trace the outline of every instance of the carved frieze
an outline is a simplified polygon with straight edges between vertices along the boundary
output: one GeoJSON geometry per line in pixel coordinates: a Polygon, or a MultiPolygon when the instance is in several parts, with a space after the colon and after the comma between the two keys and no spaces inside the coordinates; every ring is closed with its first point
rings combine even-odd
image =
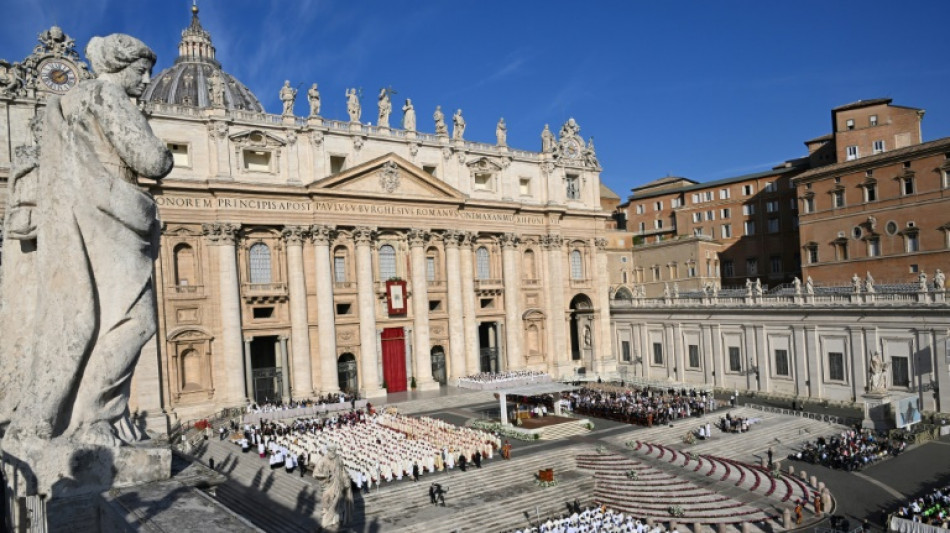
{"type": "Polygon", "coordinates": [[[381,189],[388,194],[392,194],[399,188],[400,182],[399,169],[397,163],[390,161],[383,165],[379,173],[379,181],[381,189]]]}

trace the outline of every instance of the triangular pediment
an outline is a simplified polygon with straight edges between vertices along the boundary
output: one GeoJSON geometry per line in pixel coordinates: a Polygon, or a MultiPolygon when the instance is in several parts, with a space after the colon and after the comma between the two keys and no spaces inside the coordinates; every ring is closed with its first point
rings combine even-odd
{"type": "Polygon", "coordinates": [[[455,188],[450,186],[413,164],[395,154],[390,153],[313,183],[308,187],[312,190],[328,194],[346,196],[375,196],[389,198],[420,199],[464,202],[466,196],[455,188]]]}

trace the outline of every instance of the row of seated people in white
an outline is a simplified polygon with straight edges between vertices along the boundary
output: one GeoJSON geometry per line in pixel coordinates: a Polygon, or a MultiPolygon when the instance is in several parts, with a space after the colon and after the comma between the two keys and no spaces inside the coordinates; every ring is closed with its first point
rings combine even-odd
{"type": "Polygon", "coordinates": [[[493,372],[484,372],[459,378],[460,381],[466,381],[482,383],[520,380],[528,378],[540,378],[549,377],[548,373],[543,371],[521,370],[491,373],[493,372]]]}
{"type": "MultiPolygon", "coordinates": [[[[536,527],[517,530],[513,533],[583,533],[594,532],[651,533],[662,533],[666,531],[662,525],[649,526],[641,520],[610,509],[594,508],[555,519],[550,519],[536,527]]],[[[678,533],[676,528],[669,533],[678,533]]]]}
{"type": "Polygon", "coordinates": [[[500,439],[486,432],[456,426],[426,417],[412,418],[391,414],[379,414],[369,417],[366,424],[355,424],[305,433],[289,434],[278,438],[275,445],[285,447],[293,456],[306,455],[306,464],[315,464],[331,445],[336,445],[346,467],[357,486],[367,483],[379,485],[382,481],[402,480],[403,476],[412,475],[414,465],[418,474],[453,469],[460,456],[465,456],[467,462],[473,462],[476,452],[486,459],[492,459],[494,449],[501,447],[500,439]]]}

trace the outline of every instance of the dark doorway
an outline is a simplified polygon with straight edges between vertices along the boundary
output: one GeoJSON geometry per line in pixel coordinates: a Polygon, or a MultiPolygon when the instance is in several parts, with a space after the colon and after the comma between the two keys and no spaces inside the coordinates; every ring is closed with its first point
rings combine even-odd
{"type": "Polygon", "coordinates": [[[348,393],[353,393],[357,391],[358,387],[358,368],[355,356],[351,353],[343,353],[338,360],[338,384],[341,391],[348,393]]]}
{"type": "Polygon", "coordinates": [[[405,337],[404,328],[385,328],[381,335],[381,342],[383,358],[383,371],[385,387],[389,393],[407,391],[406,364],[405,337]]]}
{"type": "Polygon", "coordinates": [[[254,337],[251,343],[251,356],[253,387],[253,400],[259,404],[270,402],[280,403],[281,399],[282,383],[282,369],[277,366],[277,336],[254,337]]]}
{"type": "Polygon", "coordinates": [[[593,354],[593,341],[592,337],[593,315],[593,307],[590,298],[583,294],[578,294],[570,302],[570,341],[571,359],[575,361],[587,360],[592,362],[593,354]]]}
{"type": "Polygon", "coordinates": [[[443,346],[436,345],[431,350],[431,368],[433,379],[441,384],[446,384],[446,358],[443,346]]]}
{"type": "Polygon", "coordinates": [[[479,324],[479,338],[480,372],[499,372],[498,341],[498,327],[496,322],[485,322],[479,324]]]}

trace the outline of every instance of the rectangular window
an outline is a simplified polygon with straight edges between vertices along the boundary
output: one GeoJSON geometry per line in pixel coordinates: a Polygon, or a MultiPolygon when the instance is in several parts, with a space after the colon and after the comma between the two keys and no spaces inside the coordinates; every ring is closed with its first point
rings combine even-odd
{"type": "Polygon", "coordinates": [[[779,209],[779,204],[778,200],[771,200],[767,202],[766,203],[766,211],[769,213],[777,212],[779,209]]]}
{"type": "Polygon", "coordinates": [[[744,231],[745,235],[750,236],[755,234],[755,220],[748,220],[744,222],[744,231]]]}
{"type": "Polygon", "coordinates": [[[870,115],[869,118],[869,125],[872,126],[877,126],[878,124],[878,116],[876,115],[870,115]]]}
{"type": "Polygon", "coordinates": [[[622,355],[622,360],[625,362],[631,362],[631,350],[630,341],[623,340],[621,341],[622,355]]]}
{"type": "Polygon", "coordinates": [[[909,362],[907,357],[891,357],[890,360],[892,372],[892,382],[894,386],[907,387],[910,385],[909,372],[909,362]]]}
{"type": "Polygon", "coordinates": [[[705,214],[705,220],[710,221],[714,221],[715,219],[715,211],[713,210],[707,210],[705,214]]]}
{"type": "Polygon", "coordinates": [[[845,206],[845,199],[844,190],[836,190],[832,192],[833,204],[834,208],[840,208],[845,206]]]}
{"type": "Polygon", "coordinates": [[[483,173],[479,173],[474,175],[474,190],[491,190],[492,178],[492,174],[483,173]]]}
{"type": "Polygon", "coordinates": [[[433,176],[436,176],[437,167],[433,165],[423,165],[423,171],[433,176]]]}
{"type": "Polygon", "coordinates": [[[720,210],[720,218],[724,219],[731,218],[731,209],[729,208],[724,208],[720,210]]]}
{"type": "Polygon", "coordinates": [[[804,199],[804,207],[805,213],[810,213],[814,212],[815,208],[814,199],[813,197],[808,197],[804,199]]]}
{"type": "Polygon", "coordinates": [[[271,151],[243,150],[244,170],[255,172],[269,172],[271,169],[271,151]]]}
{"type": "Polygon", "coordinates": [[[640,221],[638,225],[638,228],[640,232],[644,232],[645,230],[645,222],[640,221]]]}
{"type": "Polygon", "coordinates": [[[522,196],[530,196],[531,192],[530,183],[530,178],[519,178],[519,194],[522,196]]]}
{"type": "Polygon", "coordinates": [[[579,200],[581,197],[579,178],[578,175],[568,174],[566,178],[566,195],[567,199],[572,200],[579,200]]]}
{"type": "Polygon", "coordinates": [[[865,185],[865,202],[873,202],[877,200],[876,185],[871,183],[865,185]]]}
{"type": "Polygon", "coordinates": [[[787,350],[781,349],[777,349],[774,351],[775,363],[775,374],[779,376],[789,376],[790,374],[788,355],[787,350]]]}
{"type": "Polygon", "coordinates": [[[697,193],[693,193],[691,197],[692,204],[696,204],[700,203],[700,195],[697,193]]]}
{"type": "Polygon", "coordinates": [[[746,270],[747,276],[757,276],[758,274],[757,262],[757,258],[748,258],[746,262],[746,270]]]}
{"type": "Polygon", "coordinates": [[[336,315],[347,315],[351,314],[352,310],[352,303],[337,303],[335,307],[336,307],[336,315]]]}
{"type": "Polygon", "coordinates": [[[852,119],[847,119],[846,122],[846,128],[849,130],[853,130],[855,126],[855,121],[852,119]]]}
{"type": "Polygon", "coordinates": [[[857,159],[859,156],[859,149],[857,145],[846,146],[846,160],[849,161],[857,159]]]}
{"type": "Polygon", "coordinates": [[[780,256],[770,256],[770,272],[773,274],[777,274],[782,272],[782,262],[780,256]]]}
{"type": "Polygon", "coordinates": [[[754,188],[751,184],[747,184],[742,186],[742,193],[744,196],[748,196],[754,193],[754,188]]]}
{"type": "Polygon", "coordinates": [[[789,208],[794,211],[797,211],[798,207],[796,198],[789,198],[789,208]]]}
{"type": "Polygon", "coordinates": [[[828,357],[829,379],[833,381],[845,381],[844,364],[844,358],[843,353],[837,352],[829,352],[828,357]]]}
{"type": "Polygon", "coordinates": [[[742,212],[743,210],[743,215],[749,216],[750,215],[754,215],[755,213],[755,208],[754,204],[744,204],[743,207],[742,212]]]}
{"type": "Polygon", "coordinates": [[[868,252],[868,257],[875,257],[880,256],[881,252],[880,247],[880,241],[878,237],[874,237],[867,240],[868,252]]]}
{"type": "Polygon", "coordinates": [[[436,272],[435,257],[426,257],[426,277],[427,281],[436,281],[436,272]]]}
{"type": "Polygon", "coordinates": [[[775,182],[767,182],[765,186],[765,192],[770,193],[775,192],[776,189],[775,182]]]}
{"type": "Polygon", "coordinates": [[[188,146],[185,144],[170,143],[166,145],[172,155],[174,167],[190,167],[190,160],[188,150],[188,146]]]}
{"type": "Polygon", "coordinates": [[[919,239],[918,234],[915,233],[911,234],[907,234],[905,237],[906,248],[906,252],[910,253],[914,252],[918,252],[920,248],[919,243],[919,239]]]}
{"type": "Polygon", "coordinates": [[[720,200],[729,199],[730,197],[730,189],[726,188],[724,188],[719,190],[719,198],[720,200]]]}
{"type": "Polygon", "coordinates": [[[698,211],[692,213],[692,219],[693,223],[696,223],[701,222],[702,218],[702,213],[698,211]]]}
{"type": "Polygon", "coordinates": [[[334,256],[334,281],[338,283],[346,282],[345,257],[341,256],[334,256]]]}
{"type": "Polygon", "coordinates": [[[731,372],[741,372],[741,358],[740,351],[739,347],[728,347],[729,361],[729,368],[731,372]]]}
{"type": "Polygon", "coordinates": [[[732,236],[731,224],[723,224],[721,227],[721,238],[731,238],[732,236]]]}
{"type": "Polygon", "coordinates": [[[712,201],[713,199],[713,191],[705,191],[703,194],[704,201],[712,201]]]}
{"type": "Polygon", "coordinates": [[[644,204],[638,204],[636,207],[636,214],[644,214],[645,210],[645,208],[644,204]]]}
{"type": "Polygon", "coordinates": [[[663,227],[663,220],[661,219],[658,219],[654,220],[654,228],[657,229],[662,229],[663,227]]]}
{"type": "Polygon", "coordinates": [[[911,177],[902,178],[902,195],[909,195],[914,194],[915,189],[914,184],[914,179],[911,177]]]}
{"type": "Polygon", "coordinates": [[[691,263],[687,265],[688,275],[688,277],[696,277],[697,273],[695,264],[691,263]]]}
{"type": "Polygon", "coordinates": [[[657,201],[656,203],[655,201],[654,210],[657,211],[661,211],[663,208],[663,202],[661,201],[657,201]]]}
{"type": "Polygon", "coordinates": [[[688,349],[689,365],[690,368],[699,368],[700,366],[699,348],[698,345],[688,345],[688,349]]]}
{"type": "Polygon", "coordinates": [[[767,228],[769,233],[779,233],[779,221],[778,217],[768,218],[767,224],[768,224],[767,228]]]}
{"type": "Polygon", "coordinates": [[[672,198],[671,201],[671,208],[677,208],[682,206],[682,200],[679,198],[672,198]]]}
{"type": "Polygon", "coordinates": [[[663,365],[663,348],[662,343],[653,343],[653,363],[657,365],[663,365]]]}
{"type": "Polygon", "coordinates": [[[701,227],[695,227],[693,230],[693,235],[696,236],[702,236],[703,234],[703,228],[701,227]]]}
{"type": "Polygon", "coordinates": [[[337,174],[343,170],[345,167],[346,156],[340,156],[330,155],[330,174],[337,174]]]}
{"type": "Polygon", "coordinates": [[[807,248],[809,264],[814,264],[819,262],[818,250],[817,246],[811,246],[807,248]]]}
{"type": "Polygon", "coordinates": [[[723,277],[734,277],[734,262],[731,260],[725,260],[722,264],[723,277]]]}
{"type": "Polygon", "coordinates": [[[873,141],[873,154],[877,154],[881,153],[885,151],[885,144],[884,140],[877,140],[873,141]]]}

